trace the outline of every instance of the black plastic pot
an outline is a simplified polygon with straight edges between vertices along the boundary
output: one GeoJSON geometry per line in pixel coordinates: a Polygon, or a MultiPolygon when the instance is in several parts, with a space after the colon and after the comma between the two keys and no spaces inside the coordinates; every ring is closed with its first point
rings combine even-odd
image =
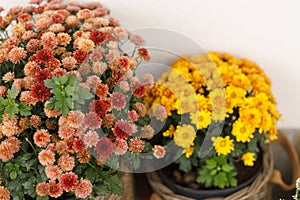
{"type": "MultiPolygon", "coordinates": [[[[230,195],[238,191],[251,184],[262,170],[263,166],[262,161],[261,163],[260,161],[260,165],[254,176],[253,176],[246,181],[242,183],[235,187],[220,189],[193,189],[182,186],[178,184],[174,181],[169,178],[166,174],[166,170],[162,169],[162,170],[157,171],[160,178],[162,182],[163,183],[168,187],[175,193],[184,196],[199,200],[208,198],[225,197],[230,195]]],[[[258,158],[262,160],[262,156],[258,158]]]]}

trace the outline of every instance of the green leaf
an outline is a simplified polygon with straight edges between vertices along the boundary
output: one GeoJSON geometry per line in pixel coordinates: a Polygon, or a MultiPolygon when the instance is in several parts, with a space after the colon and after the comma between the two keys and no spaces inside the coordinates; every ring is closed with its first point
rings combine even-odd
{"type": "Polygon", "coordinates": [[[213,159],[210,159],[206,160],[206,168],[211,169],[213,169],[217,167],[217,162],[213,159]]]}
{"type": "Polygon", "coordinates": [[[103,184],[98,184],[93,187],[93,188],[96,194],[96,196],[103,196],[107,194],[108,192],[108,186],[103,184]]]}
{"type": "Polygon", "coordinates": [[[36,200],[48,200],[50,198],[47,196],[42,196],[44,197],[38,196],[37,195],[36,200]]]}
{"type": "Polygon", "coordinates": [[[7,97],[13,99],[15,99],[17,97],[18,93],[15,86],[14,86],[9,90],[7,92],[7,97]]]}
{"type": "Polygon", "coordinates": [[[54,108],[54,104],[55,100],[56,99],[52,98],[49,100],[49,102],[46,107],[46,109],[53,109],[54,108]]]}
{"type": "Polygon", "coordinates": [[[61,84],[64,85],[68,80],[68,76],[65,74],[59,77],[59,79],[61,84]]]}
{"type": "Polygon", "coordinates": [[[199,170],[199,175],[197,179],[197,182],[200,183],[206,184],[204,185],[207,187],[208,187],[212,186],[213,176],[210,175],[208,170],[204,169],[200,169],[202,170],[199,170]]]}
{"type": "Polygon", "coordinates": [[[209,174],[213,176],[217,174],[218,170],[217,172],[217,169],[213,169],[212,172],[211,170],[209,174]]]}
{"type": "Polygon", "coordinates": [[[13,179],[15,179],[17,176],[17,172],[16,171],[12,171],[10,174],[10,178],[13,179]]]}
{"type": "Polygon", "coordinates": [[[232,171],[234,167],[228,164],[227,165],[223,165],[222,168],[223,171],[228,172],[232,171]]]}
{"type": "Polygon", "coordinates": [[[233,187],[237,186],[238,181],[236,180],[238,179],[234,178],[234,176],[228,176],[227,178],[229,182],[229,185],[233,187]]]}
{"type": "Polygon", "coordinates": [[[71,109],[73,108],[73,103],[71,98],[69,97],[68,96],[65,100],[67,107],[71,109]]]}
{"type": "Polygon", "coordinates": [[[73,86],[77,84],[77,79],[75,74],[73,74],[67,78],[69,79],[68,80],[66,84],[69,85],[73,86]]]}
{"type": "Polygon", "coordinates": [[[61,110],[62,116],[66,116],[68,114],[69,110],[68,106],[67,106],[66,102],[63,102],[61,106],[61,110]]]}
{"type": "Polygon", "coordinates": [[[178,165],[179,163],[179,169],[184,172],[186,172],[186,173],[191,171],[192,169],[192,164],[190,159],[187,159],[183,154],[176,162],[178,165]]]}
{"type": "Polygon", "coordinates": [[[27,116],[31,115],[31,111],[30,113],[31,107],[30,106],[26,106],[26,105],[22,103],[18,105],[19,113],[23,116],[27,116]]]}
{"type": "Polygon", "coordinates": [[[48,80],[44,80],[44,82],[45,86],[49,88],[50,89],[55,88],[55,84],[54,81],[50,80],[52,79],[46,79],[48,80]]]}
{"type": "Polygon", "coordinates": [[[214,184],[222,189],[226,186],[227,180],[226,173],[222,172],[221,172],[215,176],[214,179],[214,184]]]}
{"type": "Polygon", "coordinates": [[[123,190],[122,187],[122,183],[119,177],[117,176],[112,176],[106,181],[106,185],[107,183],[109,190],[110,188],[111,193],[118,195],[122,195],[123,190]]]}

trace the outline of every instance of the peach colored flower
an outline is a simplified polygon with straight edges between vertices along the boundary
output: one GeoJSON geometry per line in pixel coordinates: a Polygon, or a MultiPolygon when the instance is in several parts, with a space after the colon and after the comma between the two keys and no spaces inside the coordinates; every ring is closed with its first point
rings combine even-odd
{"type": "Polygon", "coordinates": [[[7,93],[7,88],[4,86],[0,86],[0,97],[5,97],[7,93]]]}
{"type": "Polygon", "coordinates": [[[49,132],[45,129],[39,129],[41,130],[37,130],[34,134],[33,137],[35,144],[39,147],[44,147],[50,143],[50,136],[49,132]]]}
{"type": "Polygon", "coordinates": [[[59,127],[58,133],[60,138],[64,139],[68,139],[75,135],[76,133],[76,132],[75,128],[71,127],[67,125],[63,125],[59,127]]]}
{"type": "Polygon", "coordinates": [[[29,52],[35,52],[39,49],[42,44],[42,42],[40,40],[36,39],[30,39],[28,43],[26,45],[26,50],[29,52]]]}
{"type": "Polygon", "coordinates": [[[130,138],[129,145],[129,151],[136,153],[138,153],[142,152],[142,151],[144,148],[144,141],[136,137],[131,139],[130,138]]]}
{"type": "Polygon", "coordinates": [[[95,45],[93,41],[89,39],[81,38],[78,41],[78,49],[82,50],[86,52],[89,52],[95,48],[95,45]]]}
{"type": "Polygon", "coordinates": [[[44,196],[48,195],[49,189],[48,184],[45,182],[41,182],[37,184],[36,187],[36,193],[40,196],[44,196]]]}
{"type": "Polygon", "coordinates": [[[94,62],[92,66],[92,71],[96,74],[103,74],[106,70],[108,68],[106,63],[102,62],[94,62]]]}
{"type": "Polygon", "coordinates": [[[76,197],[85,199],[86,198],[90,196],[92,192],[93,186],[91,182],[89,180],[85,179],[81,179],[79,183],[75,189],[75,193],[76,197]]]}
{"type": "Polygon", "coordinates": [[[76,111],[70,111],[67,116],[67,120],[66,122],[68,125],[69,126],[73,128],[79,128],[83,126],[84,126],[85,115],[80,111],[78,110],[74,110],[76,111]]]}
{"type": "Polygon", "coordinates": [[[60,177],[62,173],[62,172],[57,165],[49,165],[51,166],[46,166],[45,169],[46,176],[51,180],[54,181],[54,180],[58,180],[60,177]]]}
{"type": "Polygon", "coordinates": [[[61,156],[58,160],[58,167],[63,171],[71,171],[75,166],[75,161],[74,157],[69,155],[70,154],[63,154],[65,155],[61,155],[61,156]]]}
{"type": "Polygon", "coordinates": [[[79,25],[79,21],[77,17],[73,15],[71,15],[67,17],[65,21],[66,24],[71,27],[75,27],[79,25]]]}
{"type": "Polygon", "coordinates": [[[115,144],[114,142],[115,148],[115,154],[118,155],[122,155],[126,153],[128,149],[128,145],[126,141],[122,139],[116,139],[115,144]]]}
{"type": "Polygon", "coordinates": [[[164,148],[164,147],[158,145],[154,145],[153,152],[154,150],[153,154],[155,158],[159,159],[164,158],[164,157],[166,153],[165,149],[164,148]]]}
{"type": "Polygon", "coordinates": [[[148,125],[145,126],[141,128],[141,132],[139,136],[142,138],[148,139],[152,139],[154,134],[154,130],[152,126],[148,125]]]}
{"type": "Polygon", "coordinates": [[[51,31],[55,33],[63,32],[65,29],[65,27],[61,24],[54,24],[50,25],[49,29],[48,27],[49,31],[51,31]]]}
{"type": "Polygon", "coordinates": [[[84,10],[80,10],[77,14],[78,19],[82,20],[85,19],[92,18],[94,15],[92,11],[88,9],[82,9],[84,10]]]}
{"type": "Polygon", "coordinates": [[[14,154],[13,156],[13,152],[11,148],[7,142],[2,141],[0,144],[0,159],[5,162],[6,161],[7,161],[13,158],[14,154]]]}
{"type": "Polygon", "coordinates": [[[57,36],[57,40],[59,45],[66,46],[71,42],[71,38],[69,34],[65,33],[58,33],[57,36]]]}
{"type": "Polygon", "coordinates": [[[3,200],[10,200],[10,193],[8,189],[2,186],[0,186],[0,199],[3,200]]]}
{"type": "Polygon", "coordinates": [[[55,143],[55,149],[58,154],[62,155],[67,153],[68,151],[68,147],[66,141],[62,140],[63,141],[59,141],[55,143]]]}
{"type": "Polygon", "coordinates": [[[32,115],[30,118],[30,125],[35,128],[36,128],[41,125],[41,118],[37,115],[32,115]]]}
{"type": "Polygon", "coordinates": [[[70,56],[71,57],[66,57],[62,59],[62,63],[64,67],[65,68],[69,70],[74,70],[72,69],[76,68],[76,62],[77,62],[75,58],[70,56]]]}
{"type": "Polygon", "coordinates": [[[42,150],[38,155],[39,162],[44,166],[46,166],[53,165],[55,161],[55,153],[53,151],[49,150],[42,150]]]}
{"type": "Polygon", "coordinates": [[[28,53],[24,50],[25,49],[20,47],[16,47],[14,48],[9,52],[8,57],[11,62],[15,64],[17,64],[21,62],[21,60],[25,59],[27,54],[28,53]]]}
{"type": "Polygon", "coordinates": [[[58,43],[56,37],[56,35],[52,32],[46,32],[45,34],[44,32],[41,38],[42,43],[45,49],[46,48],[52,49],[56,48],[56,47],[58,43]]]}

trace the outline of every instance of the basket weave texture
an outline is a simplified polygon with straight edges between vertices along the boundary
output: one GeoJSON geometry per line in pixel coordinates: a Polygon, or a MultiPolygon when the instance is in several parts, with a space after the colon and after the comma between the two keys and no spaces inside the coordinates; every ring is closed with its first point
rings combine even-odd
{"type": "MultiPolygon", "coordinates": [[[[273,157],[271,151],[270,145],[266,145],[262,147],[264,152],[263,159],[263,168],[254,181],[248,186],[226,197],[212,198],[207,199],[209,200],[267,200],[271,199],[271,187],[270,180],[274,166],[273,157]]],[[[162,183],[157,173],[152,171],[151,173],[147,173],[147,177],[150,184],[152,188],[162,199],[167,200],[193,200],[190,198],[176,194],[170,189],[162,183]]]]}

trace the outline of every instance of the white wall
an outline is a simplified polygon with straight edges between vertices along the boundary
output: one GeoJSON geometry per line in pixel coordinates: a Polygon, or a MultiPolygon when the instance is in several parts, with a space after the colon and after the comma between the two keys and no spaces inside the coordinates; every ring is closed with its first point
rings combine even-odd
{"type": "MultiPolygon", "coordinates": [[[[271,79],[273,83],[272,89],[278,102],[278,108],[282,113],[284,121],[279,123],[281,128],[300,128],[300,88],[300,41],[300,1],[296,0],[188,0],[101,0],[102,3],[111,10],[111,15],[120,20],[121,24],[128,29],[133,29],[145,27],[158,27],[170,29],[183,34],[194,40],[207,51],[214,51],[227,52],[240,57],[245,57],[257,62],[266,72],[271,79]]],[[[0,4],[4,7],[13,4],[24,4],[25,0],[15,0],[5,1],[1,0],[0,4]]]]}

